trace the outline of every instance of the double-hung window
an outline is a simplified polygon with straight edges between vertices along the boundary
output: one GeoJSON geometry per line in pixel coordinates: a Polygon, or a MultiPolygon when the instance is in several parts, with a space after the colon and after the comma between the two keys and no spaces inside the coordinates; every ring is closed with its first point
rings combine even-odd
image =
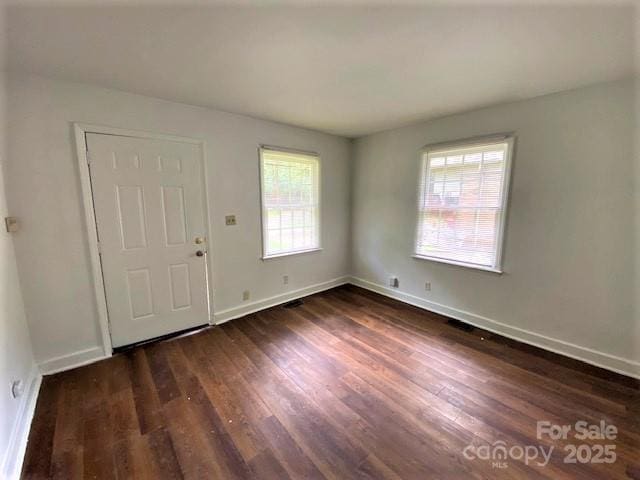
{"type": "Polygon", "coordinates": [[[501,254],[508,193],[513,138],[504,136],[481,139],[476,141],[428,147],[421,152],[422,169],[418,205],[418,221],[415,250],[415,257],[481,269],[501,272],[501,254]]]}
{"type": "Polygon", "coordinates": [[[263,258],[275,257],[320,249],[320,208],[319,189],[320,161],[317,155],[310,153],[301,153],[265,147],[260,148],[263,244],[263,258]]]}

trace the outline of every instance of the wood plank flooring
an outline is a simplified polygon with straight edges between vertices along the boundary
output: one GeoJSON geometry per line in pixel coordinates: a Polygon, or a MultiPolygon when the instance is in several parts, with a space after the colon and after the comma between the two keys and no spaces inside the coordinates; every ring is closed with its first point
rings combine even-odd
{"type": "Polygon", "coordinates": [[[349,285],[305,298],[302,306],[290,309],[277,307],[186,336],[137,348],[102,362],[44,378],[23,468],[23,478],[187,479],[333,479],[586,478],[640,478],[640,388],[637,381],[478,330],[466,332],[447,324],[444,318],[349,285]],[[570,425],[581,419],[595,425],[602,420],[619,428],[614,442],[536,439],[537,420],[570,425]],[[501,440],[507,447],[531,445],[554,449],[548,466],[509,457],[503,466],[484,460],[466,458],[462,451],[492,445],[501,440]],[[615,463],[564,463],[566,445],[615,443],[615,463]]]}

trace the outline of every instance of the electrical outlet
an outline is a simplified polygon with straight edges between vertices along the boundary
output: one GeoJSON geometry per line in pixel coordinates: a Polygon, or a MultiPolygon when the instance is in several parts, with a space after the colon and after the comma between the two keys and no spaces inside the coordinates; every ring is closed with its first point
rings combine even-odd
{"type": "Polygon", "coordinates": [[[250,296],[250,292],[249,290],[245,290],[242,295],[242,300],[244,301],[249,300],[250,296]]]}
{"type": "Polygon", "coordinates": [[[430,282],[426,282],[425,285],[425,290],[427,291],[431,291],[431,284],[430,282]]]}
{"type": "Polygon", "coordinates": [[[21,379],[16,381],[11,382],[11,394],[14,399],[16,399],[22,395],[24,390],[24,385],[21,379]]]}
{"type": "Polygon", "coordinates": [[[228,226],[232,226],[236,225],[236,216],[234,215],[229,215],[225,216],[225,224],[228,226]]]}
{"type": "Polygon", "coordinates": [[[6,231],[9,233],[13,233],[18,231],[19,229],[19,225],[18,221],[16,217],[5,217],[5,221],[6,231]]]}
{"type": "Polygon", "coordinates": [[[284,275],[283,278],[283,284],[286,285],[289,283],[289,279],[288,275],[284,275]]]}

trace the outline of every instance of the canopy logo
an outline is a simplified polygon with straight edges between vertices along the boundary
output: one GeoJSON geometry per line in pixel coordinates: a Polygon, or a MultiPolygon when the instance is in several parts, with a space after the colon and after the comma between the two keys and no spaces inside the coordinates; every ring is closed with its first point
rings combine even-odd
{"type": "Polygon", "coordinates": [[[469,460],[477,460],[490,461],[493,468],[508,468],[508,460],[520,461],[527,465],[534,464],[541,467],[548,465],[555,448],[554,442],[576,440],[584,443],[567,443],[562,446],[564,453],[563,462],[567,464],[586,463],[614,463],[616,459],[615,444],[611,443],[605,444],[597,442],[604,441],[612,442],[617,438],[618,430],[614,425],[601,421],[597,424],[591,424],[586,421],[581,420],[572,425],[560,425],[547,421],[538,421],[536,428],[536,438],[548,445],[516,445],[508,446],[502,439],[490,444],[478,446],[472,444],[465,447],[463,451],[464,457],[469,460]]]}
{"type": "Polygon", "coordinates": [[[539,466],[544,467],[549,463],[554,447],[550,446],[546,448],[540,445],[529,445],[523,446],[519,445],[515,445],[508,447],[504,441],[499,440],[490,445],[480,445],[482,446],[469,445],[463,450],[463,454],[466,459],[471,460],[477,459],[487,461],[492,461],[492,468],[507,468],[508,464],[507,460],[523,461],[527,465],[534,462],[539,466]]]}

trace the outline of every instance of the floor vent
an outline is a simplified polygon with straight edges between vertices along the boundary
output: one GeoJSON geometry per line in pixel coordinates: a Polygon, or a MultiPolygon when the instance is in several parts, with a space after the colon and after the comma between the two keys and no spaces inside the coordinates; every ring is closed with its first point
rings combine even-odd
{"type": "Polygon", "coordinates": [[[476,328],[475,327],[469,324],[453,319],[449,319],[448,321],[447,319],[447,324],[453,327],[466,332],[470,332],[474,330],[476,328]]]}
{"type": "Polygon", "coordinates": [[[303,305],[303,301],[299,299],[285,303],[283,306],[283,307],[288,309],[293,308],[299,307],[299,306],[303,305]]]}

